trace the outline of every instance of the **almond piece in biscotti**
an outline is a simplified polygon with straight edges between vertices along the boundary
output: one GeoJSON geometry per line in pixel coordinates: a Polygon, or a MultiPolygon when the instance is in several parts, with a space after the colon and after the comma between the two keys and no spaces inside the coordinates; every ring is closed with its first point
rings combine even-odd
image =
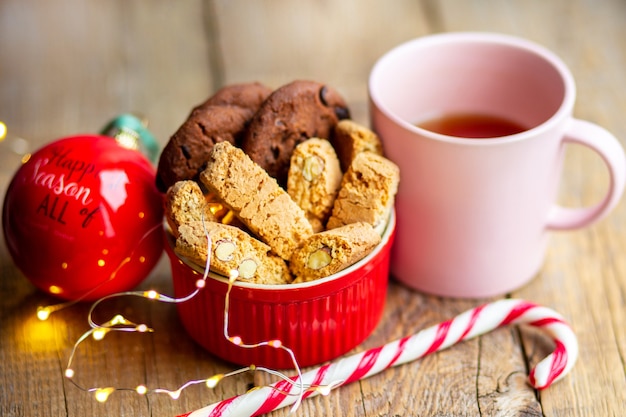
{"type": "Polygon", "coordinates": [[[330,142],[324,139],[313,138],[303,142],[297,146],[292,154],[287,183],[287,192],[291,197],[305,213],[315,232],[323,230],[332,210],[333,204],[342,180],[342,173],[337,156],[330,142]]]}
{"type": "Polygon", "coordinates": [[[381,241],[381,235],[368,223],[358,222],[318,233],[311,236],[299,249],[295,251],[290,261],[289,267],[292,273],[296,277],[294,282],[305,282],[325,277],[338,272],[355,263],[369,254],[381,241]]]}

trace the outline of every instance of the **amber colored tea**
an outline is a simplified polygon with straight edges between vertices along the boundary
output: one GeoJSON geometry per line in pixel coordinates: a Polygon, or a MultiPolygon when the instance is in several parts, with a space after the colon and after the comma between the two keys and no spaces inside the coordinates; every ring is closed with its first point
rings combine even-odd
{"type": "Polygon", "coordinates": [[[527,128],[519,124],[508,119],[497,116],[481,114],[465,113],[450,114],[435,118],[426,120],[416,124],[419,127],[433,132],[450,136],[469,138],[493,138],[511,135],[525,131],[527,128]]]}

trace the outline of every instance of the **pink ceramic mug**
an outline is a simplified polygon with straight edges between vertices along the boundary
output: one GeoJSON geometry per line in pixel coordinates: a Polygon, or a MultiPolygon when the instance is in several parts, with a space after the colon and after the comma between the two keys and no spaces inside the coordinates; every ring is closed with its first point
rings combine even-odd
{"type": "Polygon", "coordinates": [[[402,178],[395,205],[398,225],[391,261],[392,275],[408,286],[433,294],[456,297],[483,297],[504,294],[525,284],[536,274],[543,262],[549,231],[580,228],[600,219],[616,205],[624,189],[626,170],[624,151],[615,137],[598,125],[572,118],[576,87],[572,75],[562,61],[551,52],[529,41],[499,34],[477,33],[447,33],[420,38],[401,45],[382,56],[372,69],[369,82],[371,126],[383,139],[387,156],[400,166],[402,178]],[[603,200],[593,207],[567,208],[557,205],[556,200],[564,150],[567,143],[583,144],[602,156],[610,174],[609,189],[603,200]],[[526,127],[521,133],[487,139],[471,139],[434,133],[414,125],[436,116],[462,113],[483,114],[505,118],[526,127]]]}

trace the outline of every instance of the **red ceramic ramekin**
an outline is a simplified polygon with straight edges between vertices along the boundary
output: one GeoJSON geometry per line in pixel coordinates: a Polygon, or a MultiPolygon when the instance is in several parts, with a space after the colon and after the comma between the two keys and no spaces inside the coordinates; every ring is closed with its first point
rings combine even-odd
{"type": "MultiPolygon", "coordinates": [[[[395,214],[392,213],[381,242],[368,256],[345,270],[322,279],[306,283],[277,285],[265,285],[235,282],[230,293],[229,318],[229,336],[241,336],[243,343],[250,344],[279,339],[283,345],[292,349],[300,367],[315,365],[334,359],[354,348],[370,335],[381,319],[386,297],[389,272],[389,255],[395,231],[395,214]]],[[[207,280],[206,285],[196,296],[185,302],[177,304],[180,319],[190,336],[211,353],[227,361],[237,364],[263,366],[275,369],[293,368],[293,363],[287,351],[266,346],[252,349],[236,346],[224,337],[224,308],[228,282],[226,278],[211,274],[207,280]]],[[[175,297],[184,297],[196,289],[196,281],[203,276],[203,269],[177,256],[173,249],[172,237],[167,233],[166,251],[170,259],[175,297]]]]}

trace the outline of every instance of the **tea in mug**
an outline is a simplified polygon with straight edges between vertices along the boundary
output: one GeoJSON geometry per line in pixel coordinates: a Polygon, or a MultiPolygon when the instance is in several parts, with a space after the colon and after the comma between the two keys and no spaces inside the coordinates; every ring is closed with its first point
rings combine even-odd
{"type": "Polygon", "coordinates": [[[482,114],[466,113],[459,113],[457,114],[449,114],[417,123],[416,126],[437,133],[449,136],[468,138],[493,138],[511,135],[525,131],[527,128],[511,120],[498,116],[482,114]]]}

